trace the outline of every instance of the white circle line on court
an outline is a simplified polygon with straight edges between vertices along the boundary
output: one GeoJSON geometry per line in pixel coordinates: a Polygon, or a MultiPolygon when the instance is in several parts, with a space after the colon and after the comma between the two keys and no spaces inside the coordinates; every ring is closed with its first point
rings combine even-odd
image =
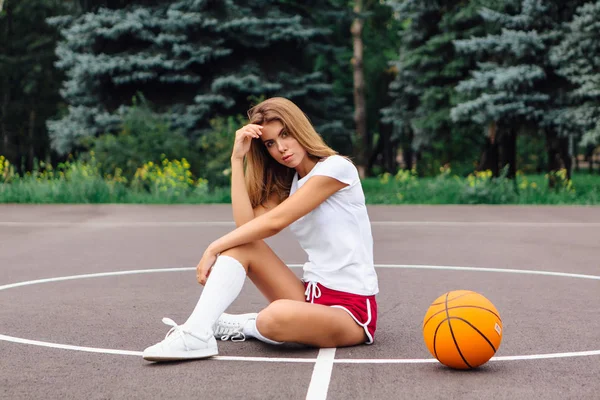
{"type": "MultiPolygon", "coordinates": [[[[16,343],[33,345],[52,348],[106,354],[119,355],[142,356],[142,351],[137,351],[99,348],[69,345],[48,342],[26,339],[0,334],[0,340],[16,343]]],[[[530,360],[558,358],[578,357],[600,355],[600,350],[588,351],[556,353],[526,355],[493,357],[490,361],[507,361],[530,360]]],[[[438,361],[432,358],[426,359],[334,359],[333,363],[340,364],[408,364],[437,363],[438,361]]],[[[211,357],[211,360],[226,361],[274,362],[295,363],[315,363],[317,358],[290,358],[268,357],[225,356],[211,357]]]]}
{"type": "MultiPolygon", "coordinates": [[[[452,266],[415,265],[377,264],[376,268],[423,269],[507,273],[528,274],[600,280],[600,276],[548,271],[489,268],[452,266]]],[[[50,278],[21,282],[0,286],[0,291],[23,286],[71,280],[124,275],[167,272],[192,271],[196,268],[184,267],[186,268],[171,268],[119,271],[50,278]]],[[[142,352],[138,351],[98,348],[54,343],[21,338],[0,334],[0,340],[17,343],[69,350],[107,354],[141,356],[142,352]]],[[[585,351],[524,355],[492,357],[491,361],[506,361],[531,360],[591,356],[600,355],[600,350],[585,351]]],[[[337,364],[406,364],[437,363],[438,361],[432,358],[426,359],[334,359],[333,362],[337,364]]],[[[312,358],[283,358],[271,357],[217,356],[212,360],[230,361],[275,362],[300,363],[315,363],[318,359],[312,358]]],[[[289,267],[297,268],[303,266],[300,264],[290,264],[289,267]]]]}
{"type": "MultiPolygon", "coordinates": [[[[112,222],[88,221],[79,222],[75,221],[48,221],[44,222],[26,221],[0,221],[0,227],[38,227],[42,228],[65,227],[89,227],[110,228],[129,227],[133,228],[150,227],[200,227],[215,226],[234,227],[235,223],[231,221],[144,221],[119,222],[117,221],[112,222]]],[[[419,226],[444,227],[488,227],[492,226],[501,227],[542,228],[600,228],[600,222],[561,222],[557,221],[553,222],[538,222],[532,221],[526,222],[510,221],[371,221],[372,226],[412,227],[419,226]]]]}

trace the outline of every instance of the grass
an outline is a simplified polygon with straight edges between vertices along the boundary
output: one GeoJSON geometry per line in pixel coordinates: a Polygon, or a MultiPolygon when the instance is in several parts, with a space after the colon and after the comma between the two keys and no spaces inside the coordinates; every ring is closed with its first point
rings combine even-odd
{"type": "Polygon", "coordinates": [[[397,175],[379,178],[370,178],[363,180],[363,186],[367,203],[373,204],[528,204],[565,205],[569,204],[588,205],[600,205],[600,175],[593,175],[586,173],[580,173],[574,174],[571,180],[567,181],[564,176],[564,171],[557,174],[555,189],[549,188],[549,177],[545,175],[525,175],[519,174],[514,181],[504,178],[493,179],[489,173],[483,172],[476,173],[464,178],[455,176],[445,173],[433,178],[417,178],[407,172],[400,171],[397,175]]]}
{"type": "MultiPolygon", "coordinates": [[[[88,164],[78,161],[61,164],[55,169],[48,165],[44,165],[22,176],[14,172],[14,168],[0,155],[0,203],[61,204],[110,203],[150,204],[203,204],[231,202],[229,188],[211,187],[205,179],[192,177],[187,160],[165,160],[160,164],[147,163],[138,169],[133,177],[124,177],[118,169],[111,175],[103,175],[99,166],[93,160],[88,164]]],[[[515,204],[600,205],[600,175],[585,173],[577,173],[568,181],[563,170],[551,175],[518,175],[516,179],[492,178],[489,171],[477,172],[466,177],[454,176],[449,169],[444,169],[438,176],[430,178],[416,178],[414,171],[401,170],[395,175],[385,174],[377,178],[366,178],[362,182],[367,204],[515,204]],[[554,189],[549,188],[549,179],[555,182],[554,189]]]]}

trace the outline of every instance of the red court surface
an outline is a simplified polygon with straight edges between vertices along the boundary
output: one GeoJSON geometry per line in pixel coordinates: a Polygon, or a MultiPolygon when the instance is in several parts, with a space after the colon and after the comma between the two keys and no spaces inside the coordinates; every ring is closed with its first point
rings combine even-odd
{"type": "MultiPolygon", "coordinates": [[[[214,359],[164,364],[148,363],[141,358],[142,349],[162,339],[169,328],[160,321],[165,316],[183,324],[202,290],[195,280],[194,268],[208,243],[234,228],[229,205],[194,206],[133,206],[119,205],[31,206],[0,205],[0,398],[5,399],[492,399],[600,399],[600,207],[428,206],[374,206],[369,208],[375,242],[375,259],[380,283],[378,327],[374,345],[332,349],[314,349],[292,344],[275,348],[254,340],[239,343],[219,342],[219,356],[214,359]],[[424,343],[421,328],[429,304],[444,292],[466,288],[484,294],[499,309],[504,325],[503,341],[494,359],[474,371],[454,371],[433,360],[424,343]]],[[[266,242],[300,275],[305,256],[287,229],[266,242]]],[[[267,303],[248,280],[241,295],[227,311],[234,313],[258,311],[267,303]]]]}

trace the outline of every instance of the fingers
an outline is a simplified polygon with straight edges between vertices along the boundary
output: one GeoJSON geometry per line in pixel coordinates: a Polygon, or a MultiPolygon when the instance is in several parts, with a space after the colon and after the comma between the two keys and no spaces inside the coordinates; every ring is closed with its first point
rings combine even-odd
{"type": "Polygon", "coordinates": [[[197,275],[196,275],[198,283],[204,286],[206,283],[210,275],[211,270],[212,272],[212,267],[209,267],[206,271],[202,265],[202,261],[197,267],[197,275]]]}
{"type": "Polygon", "coordinates": [[[249,136],[256,138],[259,138],[262,133],[261,128],[262,130],[262,126],[254,125],[250,125],[246,126],[249,136]]]}
{"type": "Polygon", "coordinates": [[[204,286],[205,285],[208,278],[208,274],[203,271],[199,269],[197,271],[197,279],[198,283],[204,286]]]}
{"type": "Polygon", "coordinates": [[[240,137],[241,136],[255,138],[259,138],[262,133],[261,128],[262,130],[262,126],[254,124],[248,124],[243,127],[236,132],[236,136],[240,137]]]}

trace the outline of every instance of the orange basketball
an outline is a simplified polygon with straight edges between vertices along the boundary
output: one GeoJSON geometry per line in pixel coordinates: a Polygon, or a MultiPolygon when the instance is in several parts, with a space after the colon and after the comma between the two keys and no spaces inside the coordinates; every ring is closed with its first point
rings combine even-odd
{"type": "Polygon", "coordinates": [[[428,309],[423,322],[423,333],[425,342],[431,354],[443,364],[449,367],[459,369],[472,369],[484,364],[495,354],[501,344],[502,336],[502,323],[499,313],[493,304],[481,294],[472,291],[462,290],[457,290],[446,293],[435,300],[428,309]]]}

